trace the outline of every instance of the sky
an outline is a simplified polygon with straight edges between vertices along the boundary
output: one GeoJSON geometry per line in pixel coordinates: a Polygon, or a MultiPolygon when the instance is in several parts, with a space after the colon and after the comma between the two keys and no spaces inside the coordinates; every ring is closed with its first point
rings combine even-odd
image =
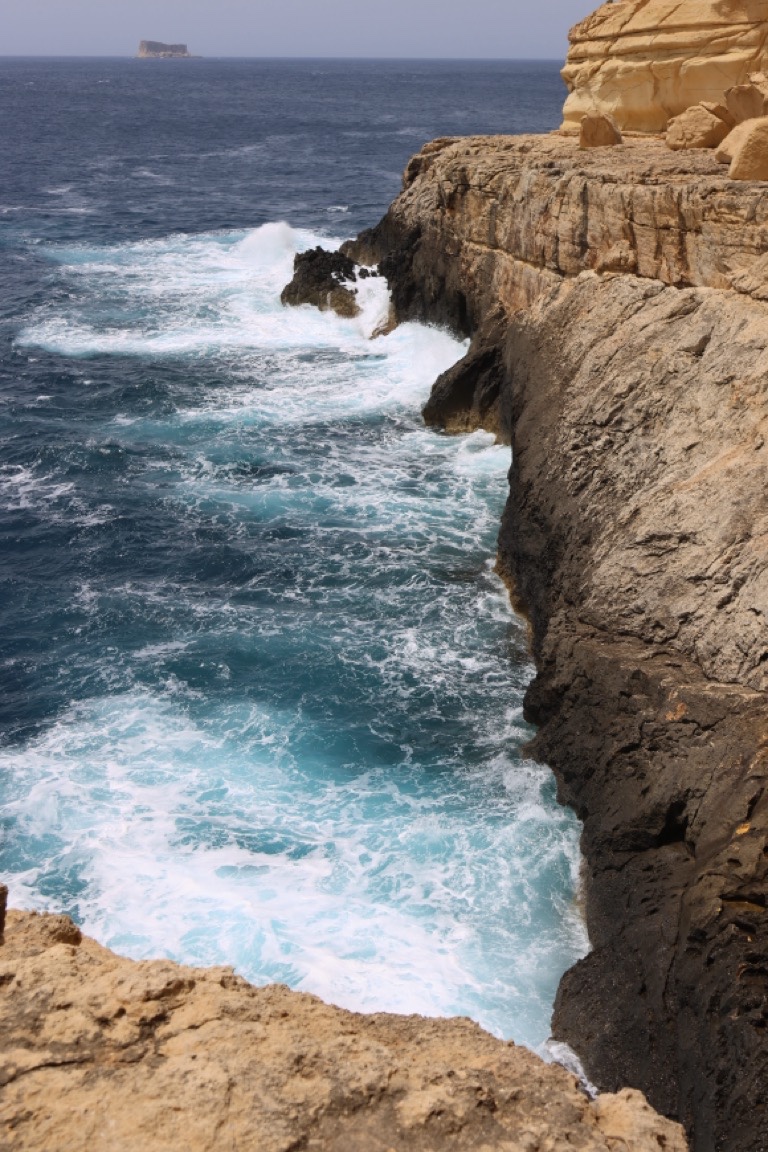
{"type": "Polygon", "coordinates": [[[568,28],[596,7],[598,0],[295,0],[0,0],[0,55],[135,55],[140,38],[187,43],[190,51],[203,56],[326,56],[496,58],[564,59],[568,28]]]}

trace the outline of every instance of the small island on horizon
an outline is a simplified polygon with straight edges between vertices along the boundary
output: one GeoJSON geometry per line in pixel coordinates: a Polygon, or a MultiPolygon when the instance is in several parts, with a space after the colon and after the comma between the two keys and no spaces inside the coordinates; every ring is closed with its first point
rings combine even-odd
{"type": "Polygon", "coordinates": [[[193,58],[189,52],[186,44],[169,44],[148,40],[141,40],[136,58],[162,59],[175,58],[193,58]]]}

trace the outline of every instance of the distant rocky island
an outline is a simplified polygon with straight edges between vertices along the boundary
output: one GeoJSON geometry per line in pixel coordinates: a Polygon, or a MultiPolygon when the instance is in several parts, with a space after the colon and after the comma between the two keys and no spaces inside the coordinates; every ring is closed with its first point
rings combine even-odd
{"type": "Polygon", "coordinates": [[[193,58],[189,52],[186,44],[169,44],[148,40],[142,40],[139,45],[138,58],[166,59],[169,58],[193,58]]]}

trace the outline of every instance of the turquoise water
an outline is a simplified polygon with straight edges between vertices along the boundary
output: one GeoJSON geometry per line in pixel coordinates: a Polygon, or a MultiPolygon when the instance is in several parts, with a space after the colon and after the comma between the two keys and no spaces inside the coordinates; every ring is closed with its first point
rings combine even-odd
{"type": "MultiPolygon", "coordinates": [[[[388,305],[382,280],[364,281],[363,314],[356,321],[279,305],[296,251],[348,232],[345,203],[325,203],[325,230],[276,222],[184,232],[139,224],[127,238],[87,224],[91,214],[117,222],[87,185],[50,185],[59,216],[8,218],[12,253],[29,285],[14,298],[0,399],[0,529],[3,551],[1,616],[0,871],[18,905],[68,911],[97,939],[134,957],[165,955],[194,963],[229,963],[254,982],[278,980],[354,1009],[470,1015],[498,1034],[538,1046],[548,1037],[552,1001],[561,974],[587,947],[576,904],[579,826],[557,803],[550,772],[526,759],[522,698],[531,674],[525,632],[492,568],[510,453],[483,433],[450,439],[424,428],[419,414],[435,376],[461,356],[465,347],[445,332],[411,324],[370,340],[388,305]]],[[[173,169],[154,160],[145,169],[174,184],[173,169]]]]}

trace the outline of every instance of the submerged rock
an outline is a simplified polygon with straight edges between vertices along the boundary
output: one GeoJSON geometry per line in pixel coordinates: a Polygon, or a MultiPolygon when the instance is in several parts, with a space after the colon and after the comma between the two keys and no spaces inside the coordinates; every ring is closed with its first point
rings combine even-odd
{"type": "Polygon", "coordinates": [[[356,279],[356,263],[341,251],[330,252],[319,246],[306,252],[297,254],[294,260],[294,277],[281,293],[281,303],[288,305],[310,304],[321,310],[331,310],[343,317],[353,317],[359,314],[360,309],[356,299],[356,290],[350,286],[356,279]]]}
{"type": "Polygon", "coordinates": [[[682,1128],[654,1113],[640,1093],[629,1091],[591,1101],[565,1069],[545,1064],[529,1051],[493,1038],[468,1019],[431,1020],[416,1016],[355,1015],[281,986],[253,988],[228,968],[192,969],[163,960],[138,963],[123,959],[84,936],[67,918],[11,911],[0,955],[0,1028],[3,1038],[3,1090],[0,1117],[7,1152],[138,1152],[230,1152],[235,1149],[281,1152],[302,1148],[328,1152],[445,1152],[575,1149],[592,1152],[686,1152],[682,1128]]]}

